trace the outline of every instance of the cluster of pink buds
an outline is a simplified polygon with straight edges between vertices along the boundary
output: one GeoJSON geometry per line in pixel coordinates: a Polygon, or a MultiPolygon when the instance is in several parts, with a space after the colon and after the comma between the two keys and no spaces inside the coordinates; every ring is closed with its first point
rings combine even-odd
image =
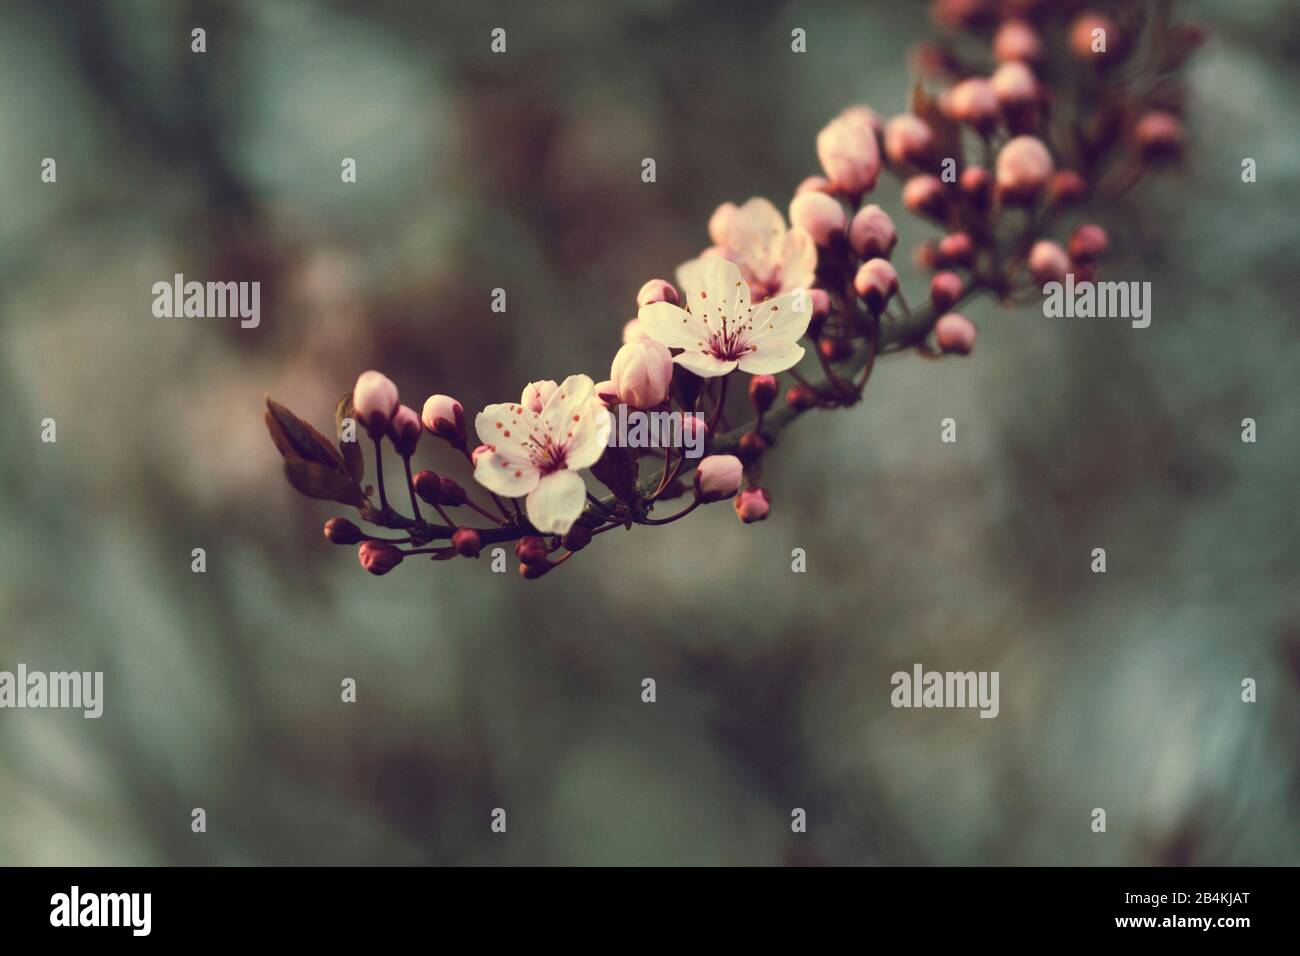
{"type": "Polygon", "coordinates": [[[977,327],[957,308],[980,292],[1006,303],[1031,301],[1065,275],[1091,280],[1109,244],[1105,230],[1091,222],[1064,223],[1093,198],[1116,195],[1182,150],[1184,91],[1177,72],[1200,39],[1199,30],[1170,21],[1166,4],[1047,2],[1043,0],[937,0],[931,11],[946,37],[917,47],[912,59],[919,76],[907,111],[886,118],[867,105],[850,106],[827,123],[810,146],[821,168],[794,189],[786,214],[764,197],[719,205],[707,221],[708,247],[676,270],[675,281],[652,279],[640,287],[607,376],[575,375],[526,383],[518,400],[488,405],[474,418],[474,444],[460,403],[442,394],[428,398],[420,414],[400,403],[397,386],[379,371],[364,372],[336,409],[337,444],[270,399],[266,420],[292,486],[306,495],[351,505],[363,521],[403,536],[377,537],[344,518],[330,518],[323,533],[333,543],[356,546],[363,568],[381,576],[412,555],[474,558],[494,546],[513,541],[521,575],[531,579],[547,574],[610,529],[671,524],[707,504],[730,499],[738,519],[748,525],[768,517],[774,499],[761,480],[765,460],[793,419],[812,409],[845,407],[859,402],[879,356],[911,350],[929,358],[972,354],[977,327]],[[903,207],[938,231],[914,246],[913,261],[931,274],[922,293],[905,294],[893,258],[900,237],[893,218],[870,198],[886,174],[898,185],[903,207]],[[472,471],[477,493],[445,475],[411,466],[426,430],[472,471]],[[631,413],[676,426],[671,440],[637,443],[615,432],[631,413]],[[389,503],[383,479],[385,441],[403,463],[411,513],[389,503]],[[366,467],[356,427],[373,443],[375,484],[364,485],[366,467]],[[689,494],[690,502],[665,516],[658,509],[689,494]]]}

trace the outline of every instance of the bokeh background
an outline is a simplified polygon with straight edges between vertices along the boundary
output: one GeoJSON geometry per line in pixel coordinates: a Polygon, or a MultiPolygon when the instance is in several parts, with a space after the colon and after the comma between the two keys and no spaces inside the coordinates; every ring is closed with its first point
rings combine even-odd
{"type": "MultiPolygon", "coordinates": [[[[260,419],[267,392],[323,428],[359,370],[384,368],[413,405],[442,390],[474,409],[513,397],[527,380],[606,370],[639,285],[699,251],[714,204],[766,194],[780,206],[815,165],[814,134],[843,105],[864,101],[889,114],[907,102],[907,48],[931,30],[920,2],[684,3],[129,2],[7,2],[0,9],[0,528],[0,668],[104,670],[107,710],[98,722],[62,711],[0,711],[0,864],[1292,864],[1300,862],[1300,642],[1295,231],[1300,162],[1295,110],[1300,21],[1290,0],[1189,2],[1212,33],[1194,66],[1188,166],[1094,215],[1114,237],[1108,276],[1153,282],[1154,322],[1148,330],[973,306],[982,337],[970,361],[883,361],[860,408],[801,420],[767,468],[773,517],[747,528],[722,504],[667,528],[612,533],[541,582],[490,573],[489,562],[411,563],[378,580],[320,537],[323,519],[341,511],[292,493],[260,419]],[[936,670],[1000,670],[1002,715],[891,709],[889,675],[916,662],[936,670]],[[262,324],[152,318],[150,285],[175,274],[262,282],[262,324]],[[938,421],[959,418],[958,444],[939,443],[938,421]],[[809,53],[788,53],[792,27],[807,29],[809,53]],[[1091,548],[1107,548],[1109,573],[1089,573],[1091,548]],[[491,808],[508,810],[508,834],[489,833],[491,808]],[[508,54],[488,52],[494,26],[508,29],[508,54]],[[808,810],[809,833],[790,833],[791,807],[808,810]],[[1091,808],[1107,808],[1108,833],[1089,832],[1091,808]],[[38,180],[43,157],[58,159],[57,185],[38,180]],[[1240,702],[1241,678],[1258,680],[1259,703],[1240,702]],[[189,52],[192,27],[206,27],[208,53],[189,52]],[[341,158],[357,159],[359,182],[340,183],[341,158]],[[1259,182],[1241,183],[1241,157],[1258,160],[1259,182]],[[508,313],[489,311],[492,288],[508,289],[508,313]],[[1258,444],[1239,441],[1245,416],[1259,421],[1258,444]],[[39,442],[42,418],[57,419],[57,444],[39,442]],[[789,572],[793,547],[807,549],[808,573],[789,572]],[[207,549],[207,574],[190,572],[191,548],[207,549]],[[344,676],[358,680],[358,703],[339,701],[344,676]],[[207,810],[208,833],[190,832],[191,808],[207,810]],[[657,159],[658,182],[640,182],[644,156],[657,159]],[[645,676],[657,679],[658,703],[639,700],[645,676]]],[[[466,477],[426,440],[418,461],[466,477]]],[[[899,212],[906,249],[928,230],[899,212]]],[[[897,213],[897,187],[883,186],[878,200],[897,213]]]]}

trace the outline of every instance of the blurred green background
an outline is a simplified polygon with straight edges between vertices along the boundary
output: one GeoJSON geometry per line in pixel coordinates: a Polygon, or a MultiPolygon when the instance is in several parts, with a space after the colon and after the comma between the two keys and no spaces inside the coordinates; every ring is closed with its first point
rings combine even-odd
{"type": "MultiPolygon", "coordinates": [[[[1290,0],[1188,4],[1213,31],[1192,72],[1189,165],[1095,215],[1114,239],[1106,276],[1153,282],[1153,326],[1059,321],[979,303],[980,345],[970,361],[883,361],[860,408],[801,420],[767,468],[773,517],[747,528],[722,504],[667,528],[611,533],[544,581],[492,574],[488,561],[406,565],[378,580],[320,537],[331,507],[293,494],[260,419],[267,392],[323,428],[359,370],[384,368],[411,404],[445,390],[474,410],[515,396],[525,381],[587,371],[603,379],[639,285],[699,251],[714,204],[765,194],[783,209],[796,182],[817,170],[812,139],[830,115],[856,101],[893,114],[906,103],[908,47],[931,31],[922,3],[419,3],[385,2],[63,3],[9,0],[0,11],[0,296],[1,666],[105,671],[105,717],[58,711],[0,711],[0,864],[782,864],[1300,863],[1300,656],[1295,229],[1300,161],[1294,104],[1300,24],[1290,0]],[[1001,715],[891,709],[889,674],[912,666],[1001,671],[1001,715]],[[152,318],[151,284],[173,275],[262,282],[262,325],[152,318]],[[959,417],[959,443],[939,443],[938,421],[959,417]],[[489,53],[489,30],[507,28],[508,54],[489,53]],[[1109,573],[1088,572],[1091,548],[1107,548],[1109,573]],[[792,27],[807,29],[809,53],[789,54],[792,27]],[[809,833],[790,833],[791,807],[808,810],[809,833]],[[791,548],[808,550],[808,574],[790,574],[791,548]],[[508,834],[489,832],[491,808],[508,810],[508,834]],[[1089,832],[1091,808],[1107,808],[1108,833],[1089,832]],[[58,184],[38,180],[43,157],[58,159],[58,184]],[[207,548],[208,573],[190,573],[191,548],[207,548]],[[1241,157],[1258,160],[1259,182],[1240,182],[1241,157]],[[1240,702],[1241,678],[1258,680],[1259,703],[1240,702]],[[340,183],[341,158],[357,159],[358,183],[340,183]],[[189,52],[192,27],[207,29],[207,54],[189,52]],[[508,289],[508,313],[489,311],[492,288],[508,289]],[[658,703],[640,703],[642,677],[658,681],[658,703]],[[342,678],[358,680],[358,703],[340,703],[342,678]],[[40,443],[42,418],[57,419],[58,443],[40,443]],[[190,832],[192,807],[208,811],[208,833],[190,832]],[[1239,441],[1246,416],[1259,421],[1258,444],[1239,441]],[[639,181],[644,156],[657,159],[658,182],[639,181]]],[[[920,289],[905,252],[930,230],[899,212],[905,289],[920,289]]],[[[417,462],[467,478],[427,439],[417,462]]],[[[897,214],[898,188],[886,182],[876,196],[897,214]]]]}

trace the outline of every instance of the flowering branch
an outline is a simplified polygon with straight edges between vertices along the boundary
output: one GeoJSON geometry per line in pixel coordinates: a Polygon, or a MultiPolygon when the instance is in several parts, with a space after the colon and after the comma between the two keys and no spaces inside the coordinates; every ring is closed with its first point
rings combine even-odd
{"type": "Polygon", "coordinates": [[[815,149],[824,174],[806,178],[795,191],[787,220],[766,198],[719,206],[707,224],[712,246],[677,270],[676,284],[657,278],[643,285],[606,382],[583,375],[528,384],[517,401],[490,405],[474,418],[478,444],[471,450],[462,405],[447,395],[430,396],[420,414],[399,402],[397,386],[377,371],[364,372],[336,409],[337,446],[270,398],[266,419],[292,485],[306,495],[349,504],[369,525],[406,532],[405,538],[379,538],[344,518],[329,519],[324,534],[331,542],[356,545],[365,570],[384,575],[408,556],[477,557],[483,547],[514,541],[522,575],[535,578],[568,560],[606,530],[675,523],[709,502],[730,499],[741,522],[763,521],[771,510],[771,495],[757,483],[763,460],[794,420],[809,411],[858,404],[880,357],[910,351],[928,359],[971,354],[978,331],[956,308],[978,294],[990,294],[1008,306],[1035,300],[1051,282],[1093,280],[1109,240],[1097,224],[1080,223],[1063,246],[1049,238],[1059,220],[1088,201],[1127,192],[1149,168],[1179,155],[1183,141],[1181,67],[1200,40],[1199,29],[1171,21],[1170,4],[1105,3],[1066,20],[1067,5],[987,0],[936,0],[931,15],[949,35],[914,51],[918,74],[909,111],[885,121],[866,105],[847,108],[818,134],[815,149]],[[932,275],[925,304],[911,308],[890,258],[899,238],[890,215],[865,199],[886,170],[900,181],[905,208],[942,231],[914,248],[914,260],[932,275]],[[469,460],[499,517],[449,477],[412,469],[412,457],[425,430],[469,460]],[[385,438],[401,456],[412,515],[390,503],[382,480],[385,438]],[[631,411],[661,429],[649,443],[615,433],[615,409],[620,429],[631,411]],[[746,375],[750,421],[730,428],[726,414],[738,404],[731,379],[746,375]],[[357,435],[359,426],[374,442],[378,507],[374,504],[357,435]],[[797,369],[810,347],[822,374],[815,382],[797,369]],[[689,493],[693,500],[667,515],[654,515],[657,506],[689,493]],[[452,513],[463,507],[491,525],[460,524],[452,513]],[[609,490],[603,498],[588,491],[583,469],[609,490]],[[677,423],[670,440],[659,441],[667,421],[677,423]],[[425,519],[419,502],[430,504],[439,521],[425,519]],[[659,465],[643,478],[643,459],[659,465]],[[791,376],[779,405],[782,373],[791,376]]]}

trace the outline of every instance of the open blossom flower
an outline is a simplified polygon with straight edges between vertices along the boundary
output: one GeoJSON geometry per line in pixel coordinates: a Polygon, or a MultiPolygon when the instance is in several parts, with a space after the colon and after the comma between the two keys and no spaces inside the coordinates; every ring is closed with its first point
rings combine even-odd
{"type": "Polygon", "coordinates": [[[708,256],[683,266],[679,277],[685,294],[685,309],[662,301],[642,307],[639,314],[640,326],[651,338],[670,348],[683,349],[673,360],[702,378],[725,375],[737,368],[751,374],[774,374],[790,368],[802,358],[805,349],[798,344],[813,315],[807,297],[790,292],[751,306],[749,291],[738,266],[720,257],[708,256]]]}
{"type": "Polygon", "coordinates": [[[475,479],[495,494],[513,498],[525,497],[529,521],[542,533],[565,534],[583,511],[587,488],[577,470],[594,465],[604,452],[611,426],[610,416],[597,396],[592,380],[586,375],[571,375],[551,391],[537,412],[522,404],[502,403],[487,406],[475,419],[477,434],[489,451],[475,454],[475,479]]]}
{"type": "MultiPolygon", "coordinates": [[[[817,260],[817,250],[812,238],[804,229],[787,227],[785,220],[775,206],[765,198],[755,197],[738,207],[727,202],[716,210],[710,220],[709,231],[713,245],[706,256],[720,256],[736,264],[749,286],[751,299],[756,302],[781,293],[809,287],[813,283],[817,260]]],[[[679,285],[683,281],[678,270],[679,285]]],[[[665,298],[674,305],[675,299],[665,298]]]]}

